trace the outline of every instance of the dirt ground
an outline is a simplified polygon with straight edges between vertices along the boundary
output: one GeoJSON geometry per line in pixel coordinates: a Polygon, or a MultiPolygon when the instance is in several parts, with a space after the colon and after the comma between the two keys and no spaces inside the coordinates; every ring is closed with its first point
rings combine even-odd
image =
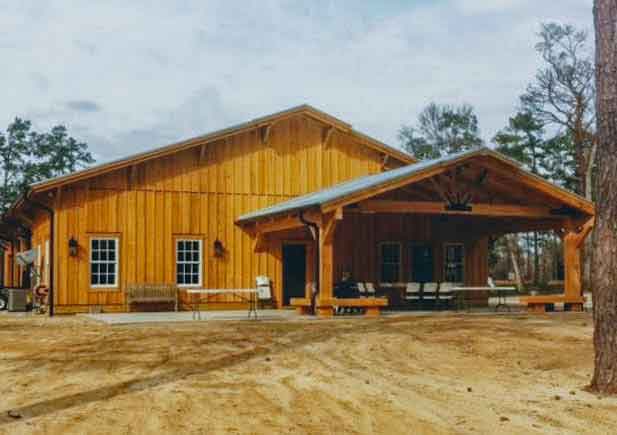
{"type": "Polygon", "coordinates": [[[289,433],[428,433],[614,433],[617,422],[617,399],[596,397],[584,391],[592,372],[592,323],[589,314],[566,313],[541,316],[450,315],[385,317],[373,320],[354,318],[328,321],[248,322],[212,322],[126,326],[105,326],[83,317],[25,318],[0,315],[0,434],[38,434],[223,433],[256,434],[289,433]]]}

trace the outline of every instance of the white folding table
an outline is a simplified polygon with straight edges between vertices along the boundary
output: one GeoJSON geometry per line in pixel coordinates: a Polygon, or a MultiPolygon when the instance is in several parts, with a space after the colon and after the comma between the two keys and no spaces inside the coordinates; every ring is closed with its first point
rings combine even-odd
{"type": "Polygon", "coordinates": [[[192,315],[193,320],[201,320],[201,316],[200,307],[201,303],[207,304],[208,299],[202,300],[200,296],[203,295],[218,295],[223,294],[248,295],[248,298],[244,299],[248,301],[248,317],[250,318],[252,314],[256,320],[257,318],[258,296],[258,289],[187,289],[187,294],[191,295],[192,315]]]}
{"type": "Polygon", "coordinates": [[[495,311],[499,311],[499,307],[504,307],[510,310],[510,306],[507,305],[505,292],[512,291],[516,290],[516,287],[497,287],[468,286],[458,286],[450,289],[451,292],[456,293],[457,304],[457,308],[461,307],[460,306],[461,298],[464,297],[464,293],[470,291],[486,291],[496,293],[498,298],[498,302],[495,307],[495,311]]]}

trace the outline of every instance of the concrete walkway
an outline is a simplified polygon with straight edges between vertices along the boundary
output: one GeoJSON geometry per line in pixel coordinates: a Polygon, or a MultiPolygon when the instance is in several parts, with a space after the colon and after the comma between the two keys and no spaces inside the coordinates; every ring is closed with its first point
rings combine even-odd
{"type": "MultiPolygon", "coordinates": [[[[149,312],[115,313],[83,314],[83,316],[97,321],[112,325],[125,324],[158,323],[175,322],[186,322],[199,321],[193,319],[193,315],[192,311],[181,311],[179,312],[149,312]]],[[[248,314],[246,310],[227,310],[223,311],[201,311],[201,321],[254,321],[254,317],[248,318],[248,314]]],[[[292,310],[259,310],[257,320],[288,320],[297,319],[303,316],[299,316],[292,310]]]]}

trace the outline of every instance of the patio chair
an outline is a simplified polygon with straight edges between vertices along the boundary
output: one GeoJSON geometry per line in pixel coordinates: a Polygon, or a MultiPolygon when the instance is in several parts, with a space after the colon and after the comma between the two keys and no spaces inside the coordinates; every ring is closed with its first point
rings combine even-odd
{"type": "Polygon", "coordinates": [[[361,299],[362,298],[366,298],[367,296],[367,290],[365,284],[361,282],[358,282],[357,285],[358,291],[361,299]]]}
{"type": "Polygon", "coordinates": [[[406,284],[405,295],[405,301],[410,303],[419,302],[421,297],[421,283],[415,282],[409,282],[406,284]]]}
{"type": "Polygon", "coordinates": [[[457,287],[457,284],[452,282],[442,282],[439,286],[438,296],[439,306],[442,308],[446,308],[451,307],[454,301],[454,294],[452,291],[453,288],[457,287]]]}
{"type": "Polygon", "coordinates": [[[434,308],[437,303],[437,296],[439,284],[435,282],[428,282],[423,284],[422,299],[423,302],[427,302],[429,304],[434,308]]]}
{"type": "Polygon", "coordinates": [[[256,279],[257,301],[259,306],[262,308],[267,304],[272,305],[273,301],[272,297],[271,284],[269,277],[265,276],[257,276],[256,279]]]}
{"type": "Polygon", "coordinates": [[[408,300],[419,300],[420,298],[421,287],[421,283],[417,282],[408,282],[406,285],[405,299],[408,300]]]}
{"type": "Polygon", "coordinates": [[[368,282],[364,284],[366,285],[367,297],[376,297],[376,290],[373,283],[372,282],[368,282]]]}

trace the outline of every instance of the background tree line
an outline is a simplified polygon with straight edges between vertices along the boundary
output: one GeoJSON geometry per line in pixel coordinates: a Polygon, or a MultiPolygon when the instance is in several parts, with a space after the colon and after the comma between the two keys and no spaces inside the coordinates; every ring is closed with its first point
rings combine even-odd
{"type": "MultiPolygon", "coordinates": [[[[519,161],[530,171],[591,200],[594,198],[594,166],[597,144],[595,138],[595,75],[593,55],[587,32],[568,25],[547,23],[541,25],[536,50],[542,60],[542,65],[519,99],[517,110],[491,141],[497,150],[519,161]]],[[[415,125],[404,125],[399,132],[399,138],[404,148],[419,159],[439,157],[485,145],[480,133],[478,118],[472,106],[467,104],[457,106],[438,104],[431,101],[420,114],[415,125]]],[[[504,278],[507,271],[513,270],[520,285],[527,281],[538,287],[545,285],[551,280],[563,278],[561,239],[551,232],[534,232],[534,233],[510,235],[491,242],[491,268],[496,277],[504,278]]],[[[584,255],[584,281],[589,284],[591,255],[584,255]]]]}
{"type": "Polygon", "coordinates": [[[62,125],[53,126],[48,132],[37,132],[32,129],[31,122],[20,118],[16,118],[8,126],[4,132],[0,131],[0,212],[4,213],[20,194],[32,183],[74,171],[95,162],[85,143],[77,140],[70,136],[66,127],[62,125]]]}

